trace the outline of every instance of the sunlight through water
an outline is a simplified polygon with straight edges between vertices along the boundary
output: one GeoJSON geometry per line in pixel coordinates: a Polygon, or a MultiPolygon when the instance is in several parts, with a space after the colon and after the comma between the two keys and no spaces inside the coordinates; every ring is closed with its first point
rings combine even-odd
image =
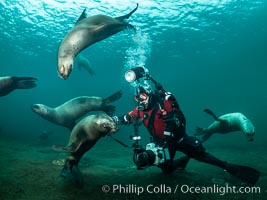
{"type": "MultiPolygon", "coordinates": [[[[256,1],[244,0],[183,0],[179,1],[169,0],[127,0],[90,0],[86,1],[82,0],[77,0],[73,1],[67,0],[2,0],[0,3],[0,19],[2,23],[0,34],[0,45],[4,47],[1,51],[4,52],[11,47],[17,52],[33,55],[38,55],[42,52],[48,52],[55,53],[60,42],[64,36],[74,25],[84,8],[87,8],[86,14],[89,16],[99,14],[105,14],[114,17],[126,14],[130,11],[139,3],[139,9],[130,17],[129,22],[137,28],[142,29],[142,33],[148,33],[153,43],[158,44],[163,42],[169,38],[162,40],[157,39],[166,33],[171,34],[175,32],[186,34],[190,36],[196,33],[205,40],[214,40],[221,37],[222,31],[232,31],[224,28],[230,24],[234,25],[241,22],[254,15],[253,10],[264,8],[264,1],[260,0],[256,1]]],[[[168,43],[176,44],[182,41],[181,37],[177,34],[176,39],[168,43]]],[[[104,41],[110,44],[116,36],[104,41]]],[[[130,42],[125,39],[121,41],[127,46],[130,42]]]]}

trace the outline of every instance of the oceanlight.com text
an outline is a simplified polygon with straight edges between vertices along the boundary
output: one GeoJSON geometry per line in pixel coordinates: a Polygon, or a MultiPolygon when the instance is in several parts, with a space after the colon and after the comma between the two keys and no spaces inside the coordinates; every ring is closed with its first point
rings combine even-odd
{"type": "Polygon", "coordinates": [[[156,185],[152,184],[150,184],[146,186],[140,186],[133,184],[124,185],[120,184],[116,184],[112,185],[103,185],[101,190],[105,193],[122,194],[135,194],[139,195],[144,193],[153,194],[168,194],[172,193],[173,194],[179,193],[186,194],[217,194],[222,196],[228,194],[260,194],[261,192],[261,188],[259,187],[243,187],[245,186],[240,187],[227,185],[223,186],[220,186],[216,184],[214,184],[210,186],[195,186],[183,185],[169,186],[165,184],[156,185]]]}
{"type": "Polygon", "coordinates": [[[191,187],[187,185],[175,186],[180,188],[175,188],[175,190],[179,190],[179,192],[184,193],[190,193],[195,194],[199,193],[208,194],[217,194],[221,195],[230,194],[260,194],[261,192],[261,188],[259,187],[241,187],[225,185],[226,186],[221,186],[214,184],[215,185],[203,187],[205,186],[198,187],[198,186],[191,187]]]}

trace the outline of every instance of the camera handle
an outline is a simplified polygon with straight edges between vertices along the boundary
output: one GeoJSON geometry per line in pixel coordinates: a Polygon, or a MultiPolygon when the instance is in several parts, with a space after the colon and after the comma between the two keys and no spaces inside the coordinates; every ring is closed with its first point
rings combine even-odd
{"type": "MultiPolygon", "coordinates": [[[[136,138],[140,137],[139,134],[139,126],[141,125],[140,120],[140,112],[138,109],[138,112],[136,120],[135,120],[133,125],[134,129],[134,133],[135,137],[138,137],[136,138]]],[[[135,140],[132,146],[134,149],[139,148],[142,146],[140,145],[139,144],[139,139],[138,139],[136,140],[135,140]]]]}
{"type": "MultiPolygon", "coordinates": [[[[137,138],[132,145],[133,150],[134,149],[139,148],[141,148],[141,145],[139,145],[140,136],[139,133],[139,126],[141,125],[140,118],[140,111],[138,110],[137,116],[135,120],[134,121],[133,125],[134,131],[134,137],[137,138]]],[[[138,84],[138,88],[140,86],[140,82],[141,81],[137,80],[138,84]]]]}

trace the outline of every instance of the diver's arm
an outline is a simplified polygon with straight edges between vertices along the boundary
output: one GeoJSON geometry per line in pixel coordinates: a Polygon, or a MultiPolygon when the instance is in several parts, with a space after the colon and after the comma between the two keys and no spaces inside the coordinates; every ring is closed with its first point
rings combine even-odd
{"type": "Polygon", "coordinates": [[[134,109],[134,110],[124,115],[120,116],[113,116],[112,118],[115,123],[119,125],[127,125],[133,122],[137,117],[136,113],[136,109],[134,109]]]}

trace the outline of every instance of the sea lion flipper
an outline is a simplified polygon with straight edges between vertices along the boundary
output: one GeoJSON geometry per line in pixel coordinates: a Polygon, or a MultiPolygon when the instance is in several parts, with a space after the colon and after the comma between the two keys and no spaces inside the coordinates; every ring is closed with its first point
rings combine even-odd
{"type": "Polygon", "coordinates": [[[18,81],[25,81],[26,80],[37,81],[38,79],[34,77],[13,77],[18,81]]]}
{"type": "Polygon", "coordinates": [[[76,22],[75,25],[79,23],[79,22],[87,17],[85,11],[86,13],[86,8],[85,8],[80,16],[76,22]]]}
{"type": "Polygon", "coordinates": [[[204,112],[210,115],[217,121],[223,121],[217,117],[214,112],[209,109],[204,109],[204,112]]]}
{"type": "Polygon", "coordinates": [[[117,92],[116,92],[108,97],[104,99],[103,100],[103,104],[107,104],[115,101],[121,98],[122,96],[122,91],[120,90],[117,92]]]}
{"type": "Polygon", "coordinates": [[[36,83],[37,79],[32,77],[17,77],[15,78],[16,84],[16,89],[30,89],[36,87],[37,85],[36,83]]]}
{"type": "Polygon", "coordinates": [[[67,160],[63,168],[60,173],[60,176],[64,178],[67,178],[73,182],[77,187],[81,187],[83,184],[83,178],[81,173],[79,169],[77,164],[71,165],[73,164],[70,164],[67,160]]]}
{"type": "Polygon", "coordinates": [[[122,22],[126,19],[128,19],[138,8],[139,4],[137,2],[136,8],[134,9],[129,13],[125,15],[118,17],[116,17],[114,18],[122,22]]]}
{"type": "Polygon", "coordinates": [[[69,147],[68,147],[61,145],[52,145],[52,149],[57,152],[63,152],[67,153],[71,151],[70,150],[69,147]]]}
{"type": "Polygon", "coordinates": [[[114,114],[116,107],[112,105],[105,105],[108,104],[117,100],[121,98],[122,94],[122,93],[121,89],[120,91],[116,92],[108,97],[104,99],[103,98],[102,109],[107,115],[112,116],[114,114]]]}

